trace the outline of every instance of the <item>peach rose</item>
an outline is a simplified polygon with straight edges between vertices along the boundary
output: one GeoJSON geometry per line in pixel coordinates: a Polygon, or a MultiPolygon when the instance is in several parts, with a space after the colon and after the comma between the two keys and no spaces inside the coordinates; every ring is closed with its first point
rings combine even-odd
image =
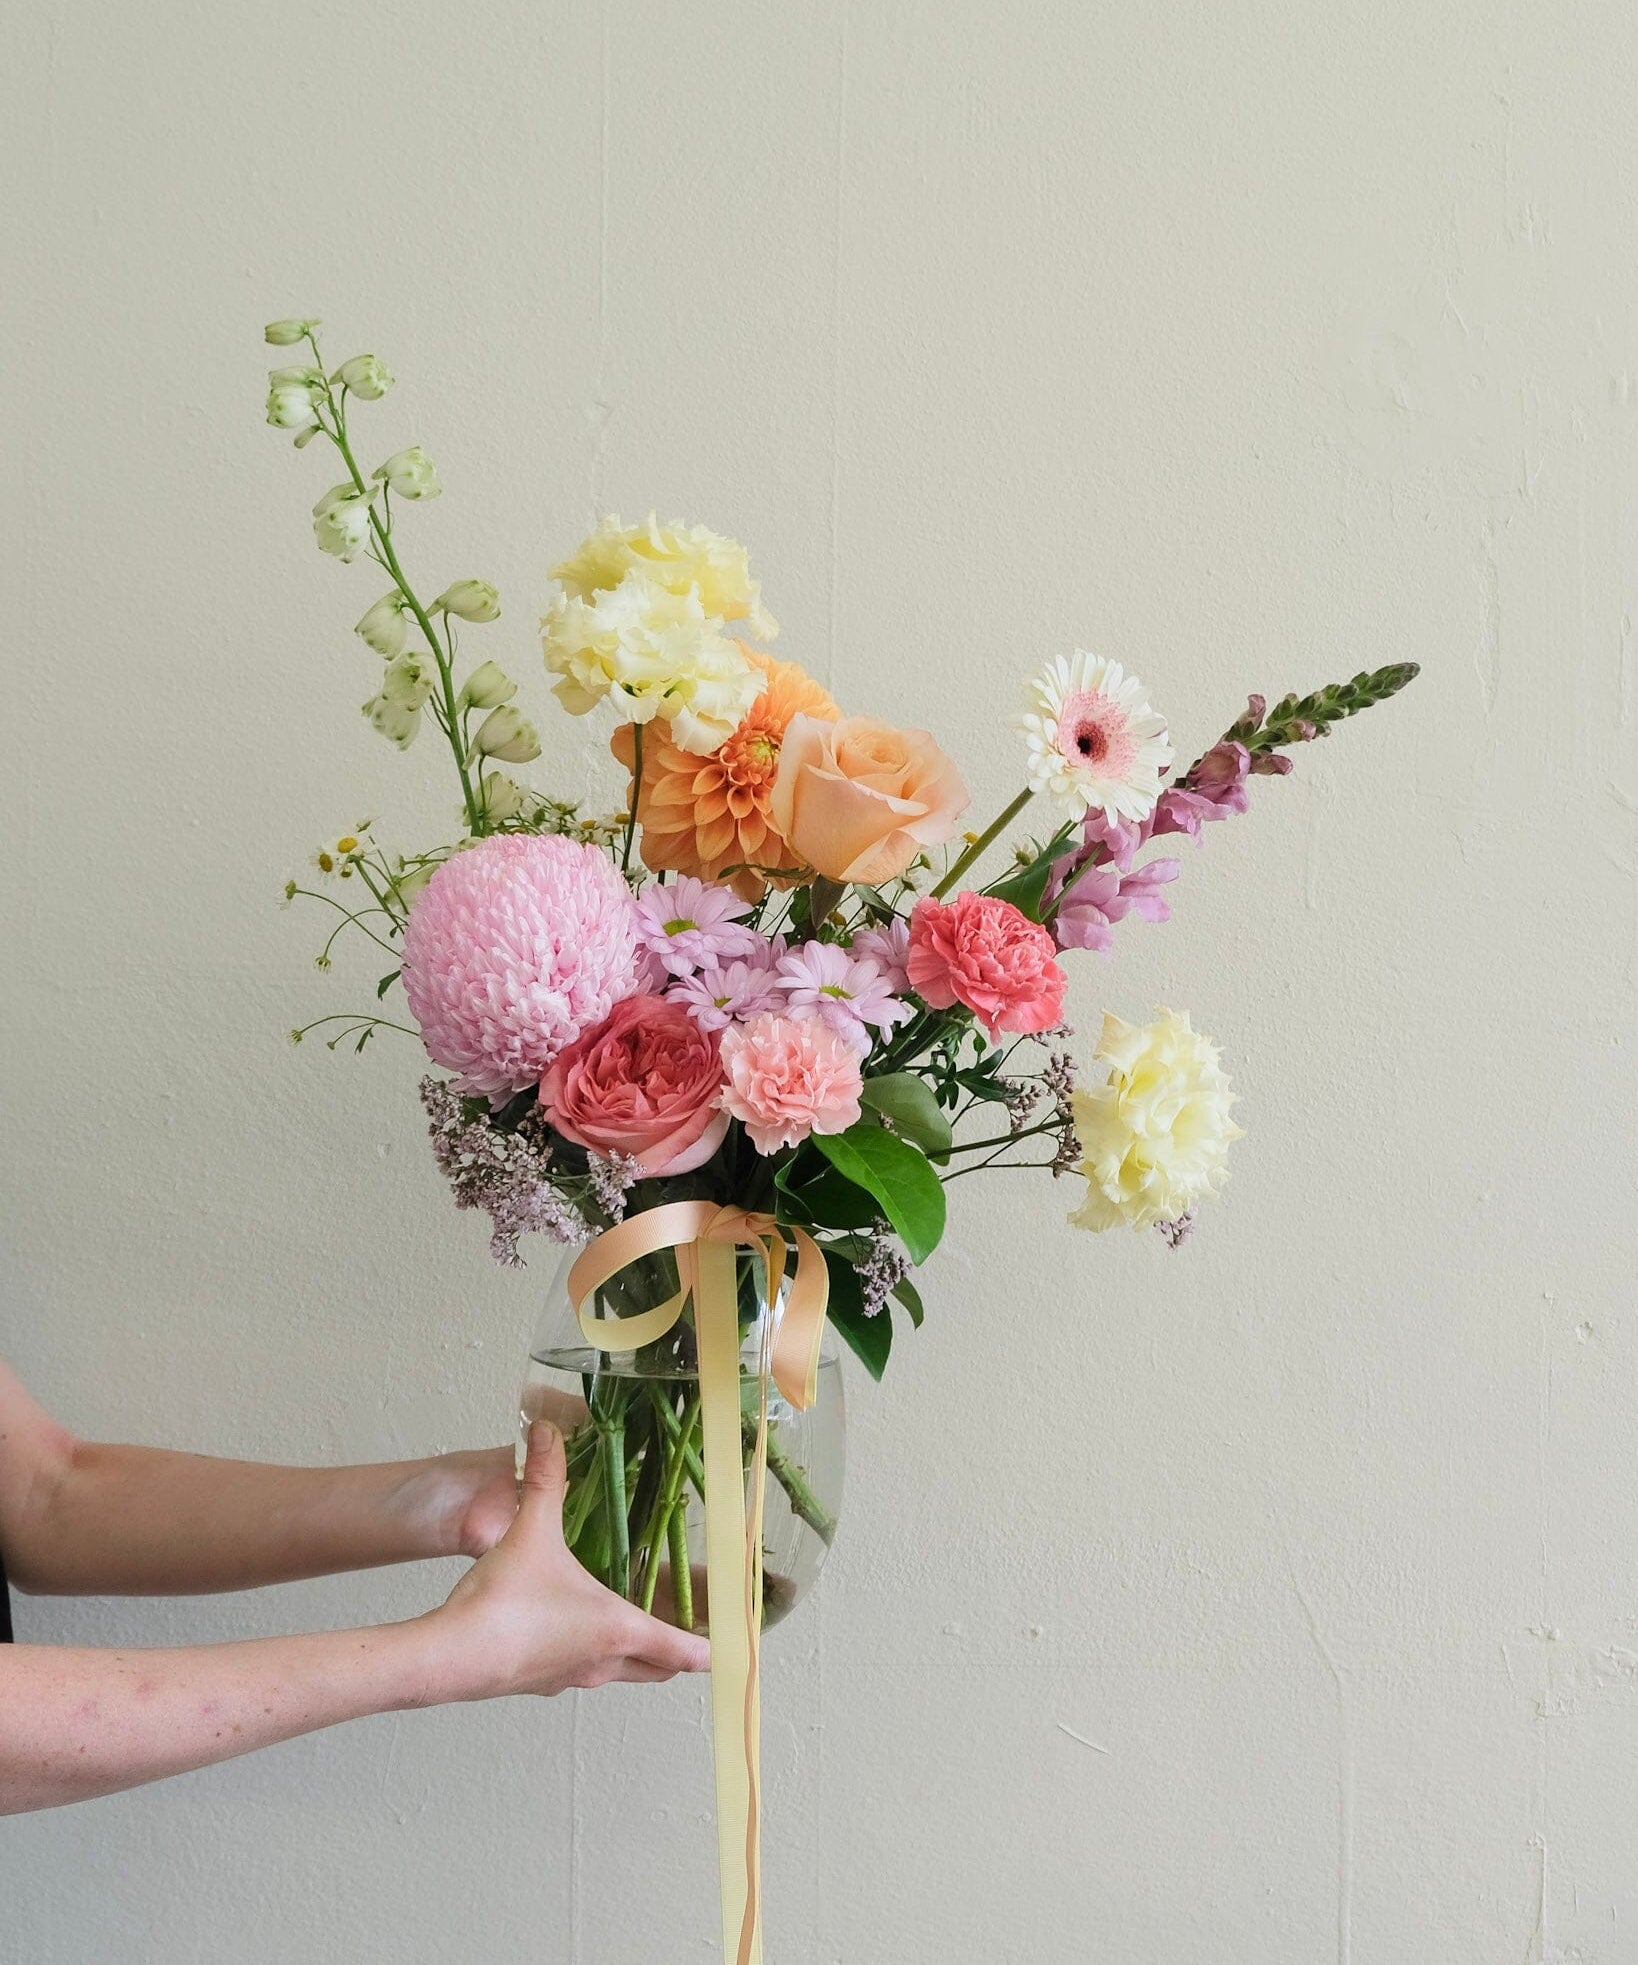
{"type": "Polygon", "coordinates": [[[829,723],[798,713],[786,728],[769,809],[778,833],[821,877],[877,885],[900,874],[923,849],[952,839],[970,798],[955,766],[925,730],[900,729],[872,718],[852,717],[829,723]]]}
{"type": "Polygon", "coordinates": [[[684,1172],[705,1164],[723,1139],[729,1119],[717,1106],[723,1076],[717,1035],[702,1030],[683,1006],[654,995],[638,995],[619,1002],[608,1017],[558,1054],[541,1081],[540,1102],[552,1125],[563,1136],[604,1156],[617,1153],[635,1158],[644,1178],[684,1172]]]}

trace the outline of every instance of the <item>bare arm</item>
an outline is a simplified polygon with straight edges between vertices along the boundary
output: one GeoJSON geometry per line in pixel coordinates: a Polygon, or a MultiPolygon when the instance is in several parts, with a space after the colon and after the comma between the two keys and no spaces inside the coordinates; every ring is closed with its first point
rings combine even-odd
{"type": "Polygon", "coordinates": [[[483,1553],[503,1530],[515,1504],[512,1453],[504,1448],[401,1463],[335,1468],[274,1467],[146,1448],[81,1442],[51,1419],[0,1359],[0,1546],[15,1584],[35,1593],[117,1594],[202,1593],[231,1590],[432,1556],[483,1553]]]}
{"type": "Polygon", "coordinates": [[[546,1694],[618,1680],[652,1682],[708,1666],[708,1645],[643,1615],[595,1583],[565,1547],[560,1526],[565,1474],[561,1437],[550,1426],[536,1425],[513,1525],[458,1583],[446,1605],[406,1623],[357,1630],[179,1649],[112,1651],[0,1646],[0,1813],[13,1813],[87,1799],[202,1766],[364,1714],[521,1693],[546,1694]]]}

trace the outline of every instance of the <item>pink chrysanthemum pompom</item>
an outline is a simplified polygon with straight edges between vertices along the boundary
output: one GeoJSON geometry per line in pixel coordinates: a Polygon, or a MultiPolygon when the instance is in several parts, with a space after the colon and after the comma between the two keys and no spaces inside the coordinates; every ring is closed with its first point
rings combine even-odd
{"type": "Polygon", "coordinates": [[[490,837],[443,863],[414,904],[404,934],[402,976],[408,1000],[433,1063],[454,1073],[458,1090],[497,1099],[534,1084],[559,1052],[639,988],[635,907],[624,881],[599,849],[565,839],[514,834],[490,837]]]}

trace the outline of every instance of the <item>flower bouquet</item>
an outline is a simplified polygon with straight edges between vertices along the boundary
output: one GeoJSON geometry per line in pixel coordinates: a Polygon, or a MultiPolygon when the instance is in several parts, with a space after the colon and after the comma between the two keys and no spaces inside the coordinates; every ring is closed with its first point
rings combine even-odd
{"type": "Polygon", "coordinates": [[[1125,1225],[1179,1246],[1226,1175],[1233,1098],[1216,1047],[1174,1010],[1143,1026],[1107,1014],[1081,1080],[1062,1006],[1071,951],[1109,952],[1122,921],[1165,922],[1180,862],[1144,850],[1248,811],[1253,780],[1288,773],[1291,750],[1401,689],[1417,672],[1407,663],[1246,711],[1180,770],[1167,722],[1120,663],[1084,652],[1052,659],[1023,689],[1016,725],[1023,788],[996,818],[971,831],[962,775],[931,734],[845,711],[799,666],[765,652],[777,633],[741,546],[699,526],[604,522],[556,567],[542,627],[545,665],[564,711],[613,711],[612,751],[627,784],[621,810],[599,818],[512,775],[542,750],[509,674],[460,643],[500,613],[493,586],[464,577],[425,600],[400,560],[399,514],[441,489],[425,450],[401,448],[365,475],[348,417],[392,386],[374,355],[326,367],[311,320],[272,324],[266,340],[304,353],[271,375],[267,421],[334,450],[344,475],[313,507],[316,543],[339,561],[372,560],[389,582],[355,630],[380,663],[364,717],[400,750],[427,734],[447,755],[459,793],[459,837],[412,851],[390,850],[365,821],[315,854],[323,887],[289,883],[341,914],[319,960],[348,932],[391,957],[370,1012],[329,1017],[292,1034],[362,1050],[382,1030],[418,1038],[438,1072],[420,1084],[435,1153],[460,1205],[489,1215],[496,1259],[515,1265],[531,1232],[570,1248],[562,1328],[538,1347],[528,1404],[564,1427],[570,1475],[564,1530],[580,1559],[614,1591],[711,1635],[726,1956],[759,1959],[756,1672],[760,1627],[815,1570],[834,1529],[835,1486],[813,1453],[827,1326],[880,1379],[899,1318],[922,1322],[915,1271],[939,1245],[950,1183],[968,1174],[1032,1166],[1075,1185],[1070,1221],[1097,1232],[1125,1225]]]}

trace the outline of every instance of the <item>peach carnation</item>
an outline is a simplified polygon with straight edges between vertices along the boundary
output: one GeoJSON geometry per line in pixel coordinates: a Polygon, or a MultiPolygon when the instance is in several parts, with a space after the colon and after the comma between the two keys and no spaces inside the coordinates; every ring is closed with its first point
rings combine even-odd
{"type": "MultiPolygon", "coordinates": [[[[780,662],[740,643],[741,653],[766,679],[765,687],[729,738],[712,755],[701,757],[682,750],[666,727],[652,723],[645,727],[638,815],[642,830],[642,858],[652,871],[675,871],[729,884],[747,900],[759,899],[771,882],[751,866],[799,871],[806,863],[794,853],[774,823],[770,803],[786,729],[798,713],[818,721],[834,721],[840,712],[828,694],[795,663],[780,662]]],[[[633,728],[628,724],[617,729],[610,748],[629,772],[634,760],[633,728]]]]}
{"type": "Polygon", "coordinates": [[[959,1002],[973,1011],[993,1039],[1000,1032],[1037,1033],[1059,1024],[1067,978],[1055,959],[1056,947],[1051,932],[999,897],[963,891],[947,904],[930,897],[918,901],[911,914],[907,966],[910,985],[932,1009],[943,1009],[959,1002]]]}
{"type": "Polygon", "coordinates": [[[565,838],[510,834],[487,837],[439,866],[411,909],[403,940],[402,980],[433,1063],[453,1073],[457,1090],[498,1100],[536,1082],[558,1053],[639,987],[636,909],[626,884],[601,850],[565,838]]]}
{"type": "Polygon", "coordinates": [[[819,1019],[764,1014],[722,1032],[721,1057],[727,1080],[720,1098],[725,1111],[741,1121],[758,1152],[767,1155],[805,1140],[811,1133],[840,1134],[860,1119],[861,1073],[859,1059],[846,1038],[819,1019]]]}

